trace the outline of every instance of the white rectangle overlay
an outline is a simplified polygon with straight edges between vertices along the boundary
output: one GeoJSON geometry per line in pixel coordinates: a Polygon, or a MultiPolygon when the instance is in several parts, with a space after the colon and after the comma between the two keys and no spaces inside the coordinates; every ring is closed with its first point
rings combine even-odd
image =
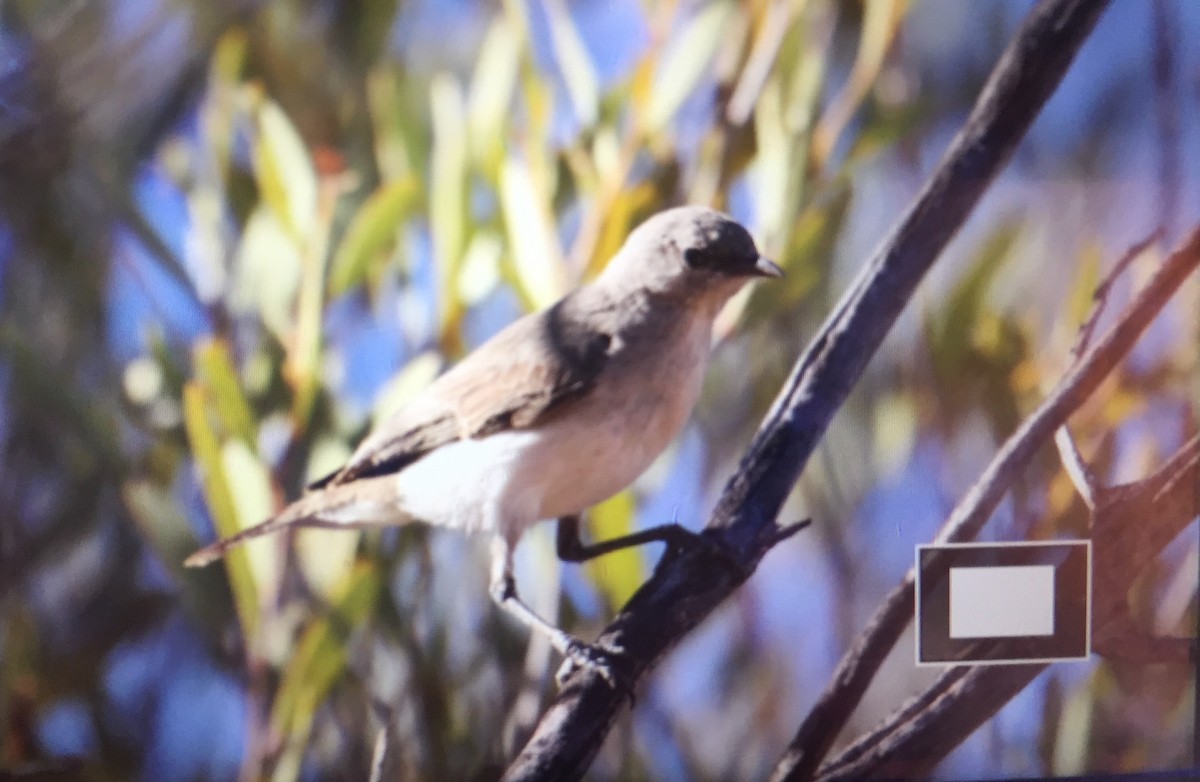
{"type": "Polygon", "coordinates": [[[950,609],[949,634],[953,639],[1050,636],[1054,634],[1054,590],[1055,568],[1051,565],[964,567],[951,568],[949,572],[950,609]]]}

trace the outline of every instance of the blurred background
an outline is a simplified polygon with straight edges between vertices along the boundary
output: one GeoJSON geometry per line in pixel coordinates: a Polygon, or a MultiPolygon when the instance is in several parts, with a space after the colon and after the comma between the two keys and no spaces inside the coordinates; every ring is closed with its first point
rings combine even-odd
{"type": "MultiPolygon", "coordinates": [[[[267,517],[312,478],[336,466],[373,423],[502,325],[592,277],[641,218],[677,202],[715,204],[745,222],[788,277],[740,296],[722,316],[712,370],[696,415],[682,437],[635,486],[591,514],[596,538],[673,520],[699,528],[793,361],[937,161],[1030,2],[750,0],[508,0],[504,3],[420,0],[5,0],[0,6],[0,773],[100,780],[365,780],[381,730],[403,779],[494,779],[552,693],[556,658],[497,613],[487,595],[485,543],[441,531],[309,532],[261,540],[205,571],[183,571],[181,560],[199,545],[267,517]]],[[[669,656],[609,738],[589,775],[596,780],[763,779],[851,640],[1005,438],[1062,372],[1098,280],[1132,245],[1161,230],[1113,291],[1109,317],[1200,215],[1200,54],[1200,5],[1186,0],[1116,0],[1008,168],[926,281],[834,424],[784,512],[815,524],[774,550],[746,586],[669,656]]],[[[942,763],[938,774],[954,779],[1185,767],[1191,763],[1195,681],[1188,665],[1133,666],[1096,659],[1053,666],[942,763]]],[[[1197,428],[1199,286],[1191,279],[1114,378],[1071,421],[1082,449],[1109,483],[1143,477],[1197,428]]],[[[623,552],[582,567],[557,565],[549,524],[521,545],[517,582],[536,607],[585,639],[594,637],[650,572],[659,551],[623,552]]],[[[984,534],[1005,541],[1015,520],[1031,520],[1039,538],[1087,536],[1087,512],[1049,451],[1033,464],[984,534]]],[[[1162,634],[1195,635],[1198,537],[1194,522],[1135,585],[1136,620],[1162,634]]],[[[900,644],[852,724],[866,730],[937,673],[915,668],[910,640],[900,644]]]]}

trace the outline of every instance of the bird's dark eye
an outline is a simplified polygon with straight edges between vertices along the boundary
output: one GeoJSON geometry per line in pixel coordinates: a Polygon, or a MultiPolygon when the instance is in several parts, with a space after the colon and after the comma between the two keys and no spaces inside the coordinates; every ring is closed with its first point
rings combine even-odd
{"type": "Polygon", "coordinates": [[[713,252],[698,248],[693,247],[685,250],[683,254],[685,264],[691,268],[696,269],[713,269],[717,264],[717,258],[713,252]]]}

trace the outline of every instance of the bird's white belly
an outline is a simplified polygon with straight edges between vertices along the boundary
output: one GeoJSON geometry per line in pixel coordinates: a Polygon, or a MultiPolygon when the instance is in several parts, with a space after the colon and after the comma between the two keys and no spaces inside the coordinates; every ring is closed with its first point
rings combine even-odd
{"type": "Polygon", "coordinates": [[[508,517],[535,514],[537,504],[536,487],[522,480],[531,453],[537,451],[538,432],[529,430],[500,433],[483,438],[462,440],[442,446],[404,469],[396,477],[399,503],[405,512],[426,523],[460,529],[469,532],[493,532],[498,530],[508,517]]]}

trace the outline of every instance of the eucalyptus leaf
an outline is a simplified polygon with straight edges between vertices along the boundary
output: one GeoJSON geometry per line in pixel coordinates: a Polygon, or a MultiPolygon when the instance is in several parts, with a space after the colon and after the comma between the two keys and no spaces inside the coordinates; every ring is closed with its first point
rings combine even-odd
{"type": "Polygon", "coordinates": [[[309,236],[316,219],[318,182],[316,172],[306,146],[298,131],[280,107],[271,100],[259,97],[254,115],[256,133],[253,146],[254,174],[263,199],[291,234],[297,241],[303,241],[309,236]]]}
{"type": "Polygon", "coordinates": [[[235,260],[234,284],[229,295],[229,306],[234,313],[257,315],[281,343],[288,343],[295,323],[295,306],[301,283],[302,259],[298,245],[274,211],[260,206],[249,217],[235,260]]]}
{"type": "Polygon", "coordinates": [[[406,177],[383,185],[368,197],[352,218],[346,232],[334,253],[330,271],[329,290],[331,296],[338,296],[361,284],[375,261],[395,244],[399,232],[409,215],[420,206],[421,190],[416,179],[406,177]]]}
{"type": "Polygon", "coordinates": [[[529,170],[518,158],[510,157],[505,162],[501,174],[501,196],[505,222],[513,264],[520,289],[536,309],[547,307],[561,297],[566,290],[562,254],[552,220],[548,199],[538,191],[529,170]]]}
{"type": "Polygon", "coordinates": [[[519,68],[521,49],[521,38],[507,14],[497,14],[484,38],[472,77],[468,102],[468,118],[471,148],[476,160],[486,175],[494,181],[497,176],[504,152],[504,144],[519,68]]]}
{"type": "MultiPolygon", "coordinates": [[[[618,608],[626,604],[647,577],[645,560],[640,547],[631,547],[616,551],[587,563],[588,572],[593,582],[605,597],[609,607],[618,608]]],[[[626,490],[589,510],[587,517],[593,539],[598,542],[629,535],[634,531],[633,524],[636,508],[633,492],[626,490]]]]}
{"type": "MultiPolygon", "coordinates": [[[[236,534],[241,528],[236,504],[226,478],[220,438],[212,425],[209,415],[209,401],[201,383],[190,382],[184,387],[183,396],[184,424],[208,509],[219,537],[226,537],[236,534]]],[[[239,547],[230,551],[223,560],[228,573],[237,613],[245,636],[249,639],[255,639],[259,621],[258,591],[246,550],[239,547]]]]}
{"type": "Polygon", "coordinates": [[[672,37],[656,71],[652,85],[645,118],[646,129],[651,132],[659,131],[668,124],[685,101],[697,87],[716,55],[737,5],[725,0],[716,0],[707,4],[690,19],[681,33],[672,37]]]}
{"type": "Polygon", "coordinates": [[[599,87],[595,67],[564,0],[546,0],[545,7],[550,27],[551,43],[577,119],[583,127],[590,127],[596,122],[599,102],[599,87]]]}
{"type": "Polygon", "coordinates": [[[368,616],[377,598],[381,585],[380,574],[371,566],[362,564],[349,571],[333,591],[331,611],[310,624],[302,634],[282,675],[271,713],[271,727],[282,738],[284,747],[271,779],[281,782],[290,782],[300,777],[301,762],[307,749],[317,710],[346,669],[348,660],[349,630],[361,626],[368,616]]]}

